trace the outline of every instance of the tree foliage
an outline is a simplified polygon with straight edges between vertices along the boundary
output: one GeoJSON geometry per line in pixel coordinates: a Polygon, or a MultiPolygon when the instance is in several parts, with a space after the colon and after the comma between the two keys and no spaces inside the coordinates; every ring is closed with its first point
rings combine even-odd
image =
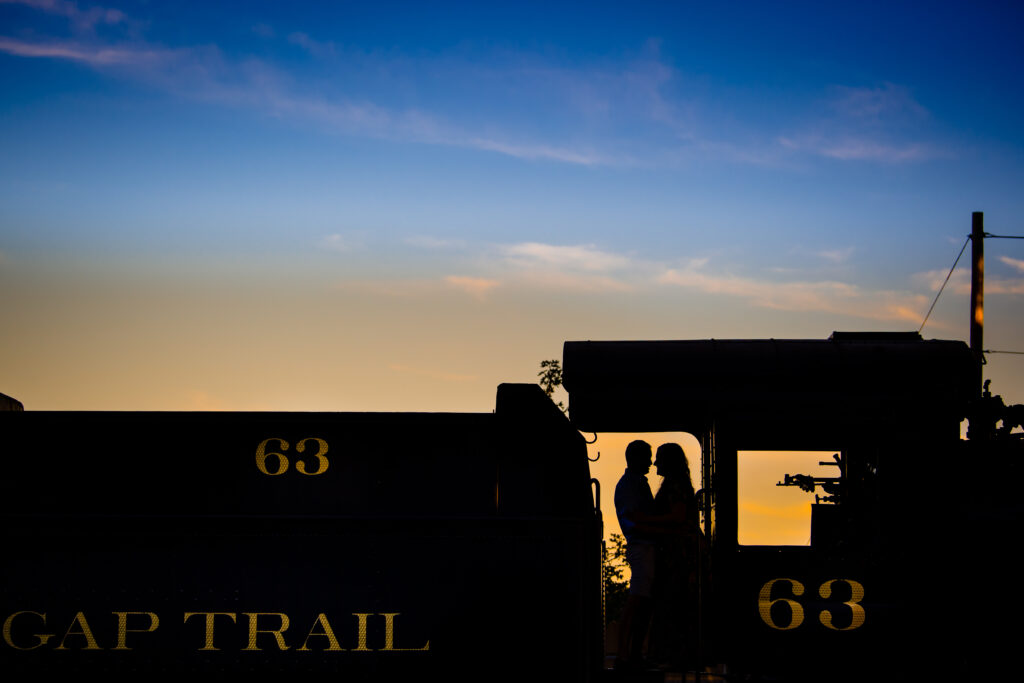
{"type": "MultiPolygon", "coordinates": [[[[625,577],[628,561],[626,555],[626,539],[620,534],[612,534],[605,545],[605,554],[602,570],[603,587],[605,594],[605,620],[607,624],[620,618],[628,596],[629,581],[625,577]]],[[[553,401],[554,391],[562,386],[562,368],[558,359],[540,361],[539,383],[545,394],[553,401]]],[[[567,409],[561,400],[555,404],[565,413],[567,409]]]]}
{"type": "MultiPolygon", "coordinates": [[[[625,538],[619,534],[612,534],[605,546],[605,556],[602,568],[602,575],[605,594],[605,623],[619,619],[627,598],[629,583],[625,576],[628,565],[625,551],[626,545],[625,538]]],[[[563,378],[561,365],[558,358],[540,361],[539,383],[545,394],[554,402],[553,393],[562,386],[563,378]]],[[[564,413],[567,409],[561,400],[555,403],[564,413]]]]}
{"type": "MultiPolygon", "coordinates": [[[[562,387],[562,370],[558,359],[540,361],[539,383],[546,395],[554,402],[553,395],[556,389],[562,387]]],[[[563,413],[567,411],[563,401],[557,401],[556,405],[563,413]]]]}
{"type": "Polygon", "coordinates": [[[622,611],[625,605],[628,595],[629,582],[625,577],[625,570],[629,566],[626,554],[626,539],[620,534],[613,533],[605,545],[605,560],[603,564],[603,580],[605,595],[605,620],[606,624],[620,619],[622,611]]]}

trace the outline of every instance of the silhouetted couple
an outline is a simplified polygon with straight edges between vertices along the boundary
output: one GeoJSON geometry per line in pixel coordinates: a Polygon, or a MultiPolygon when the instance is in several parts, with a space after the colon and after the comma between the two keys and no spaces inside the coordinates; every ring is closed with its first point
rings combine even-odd
{"type": "Polygon", "coordinates": [[[686,669],[687,657],[693,657],[691,624],[696,617],[695,604],[699,526],[695,496],[685,453],[679,444],[667,443],[659,447],[654,464],[663,481],[657,495],[653,496],[646,476],[652,464],[650,444],[638,439],[626,447],[627,468],[615,489],[615,505],[620,526],[627,542],[626,556],[631,569],[629,593],[620,624],[616,668],[639,668],[644,667],[643,648],[649,627],[651,632],[649,651],[652,662],[673,669],[686,669]]]}

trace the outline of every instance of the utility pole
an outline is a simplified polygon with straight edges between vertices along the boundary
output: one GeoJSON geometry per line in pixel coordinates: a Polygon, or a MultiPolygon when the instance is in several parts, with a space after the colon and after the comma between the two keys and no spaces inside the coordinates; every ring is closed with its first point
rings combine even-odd
{"type": "Polygon", "coordinates": [[[971,237],[972,245],[970,332],[970,348],[977,366],[977,394],[979,398],[982,394],[983,328],[984,314],[983,310],[984,288],[984,229],[983,212],[973,212],[971,237]]]}

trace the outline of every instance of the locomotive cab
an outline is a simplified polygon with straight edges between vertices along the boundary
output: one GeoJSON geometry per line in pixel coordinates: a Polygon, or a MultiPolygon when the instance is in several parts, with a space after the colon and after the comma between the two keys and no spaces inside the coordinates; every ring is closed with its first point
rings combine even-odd
{"type": "Polygon", "coordinates": [[[940,670],[948,663],[928,660],[958,628],[947,601],[936,598],[948,590],[948,533],[958,520],[956,464],[962,422],[977,385],[977,367],[967,346],[959,341],[924,340],[916,333],[833,333],[828,340],[720,340],[565,343],[564,376],[572,425],[589,432],[690,432],[701,440],[701,519],[708,550],[701,567],[700,606],[693,614],[702,664],[719,664],[733,671],[796,677],[904,677],[906,670],[940,670]],[[742,539],[740,524],[743,491],[740,462],[806,450],[821,472],[775,471],[769,483],[801,489],[810,503],[809,542],[803,545],[757,544],[742,539]]]}

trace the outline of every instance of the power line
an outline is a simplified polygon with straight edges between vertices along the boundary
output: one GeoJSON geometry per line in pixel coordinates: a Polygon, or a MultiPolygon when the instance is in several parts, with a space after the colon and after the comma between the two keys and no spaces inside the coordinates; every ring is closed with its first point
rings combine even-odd
{"type": "Polygon", "coordinates": [[[992,353],[1007,354],[1020,355],[1024,355],[1024,351],[1015,351],[993,350],[984,350],[983,353],[992,354],[992,353]]]}
{"type": "Polygon", "coordinates": [[[921,325],[918,330],[918,334],[922,331],[936,304],[941,294],[949,280],[967,246],[971,239],[969,234],[966,240],[943,283],[936,295],[921,325]]]}

